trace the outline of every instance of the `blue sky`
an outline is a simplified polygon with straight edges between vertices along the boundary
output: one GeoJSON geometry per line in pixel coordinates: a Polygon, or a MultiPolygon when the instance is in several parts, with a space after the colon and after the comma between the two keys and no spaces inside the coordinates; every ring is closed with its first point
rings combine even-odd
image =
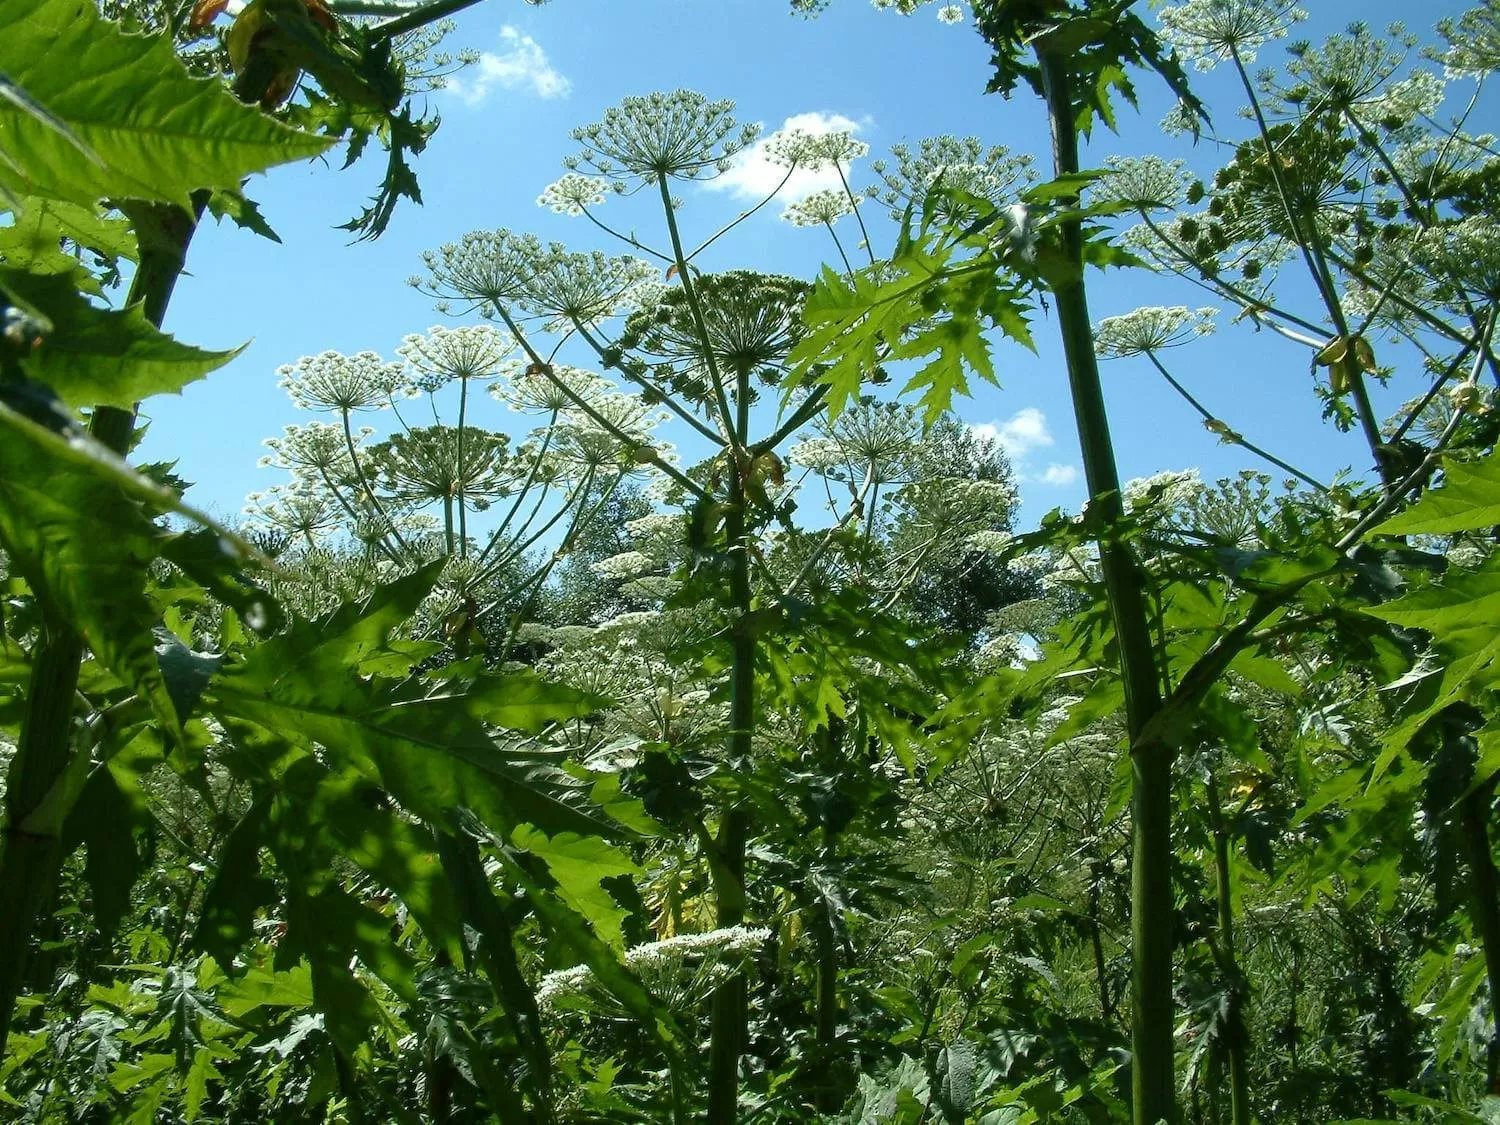
{"type": "MultiPolygon", "coordinates": [[[[683,86],[738,102],[740,119],[764,123],[767,133],[795,117],[804,122],[842,120],[881,157],[892,143],[940,133],[969,134],[1047,160],[1048,144],[1041,104],[1024,90],[1010,103],[982,93],[990,73],[987,48],[970,27],[941,25],[930,7],[909,18],[875,10],[864,0],[839,0],[817,21],[791,17],[783,0],[558,0],[538,8],[514,0],[489,0],[462,14],[449,44],[480,49],[486,57],[453,88],[427,99],[443,123],[417,165],[425,206],[403,205],[380,241],[353,245],[335,226],[357,214],[376,183],[378,152],[351,171],[340,171],[341,156],[255,178],[248,190],[284,241],[280,246],[211,221],[198,234],[166,328],[200,347],[250,345],[233,363],[180,395],[152,399],[143,410],[153,423],[140,457],[179,460],[179,473],[196,483],[189,499],[223,517],[236,515],[246,493],[279,482],[281,473],[256,467],[262,439],[307,418],[276,385],[275,367],[321,350],[394,352],[403,335],[446,321],[405,280],[420,271],[420,252],[479,228],[509,227],[586,249],[623,250],[582,219],[557,216],[535,204],[575,146],[567,134],[627,95],[683,86]]],[[[1363,444],[1321,422],[1305,349],[1239,324],[1169,356],[1174,374],[1236,429],[1325,480],[1342,468],[1367,469],[1363,444]]],[[[1084,497],[1076,439],[1053,321],[1043,313],[1034,324],[1040,355],[1001,341],[995,354],[1002,387],[982,386],[957,408],[966,419],[1004,437],[1021,477],[1024,523],[1059,505],[1076,510],[1084,497]]],[[[1207,479],[1255,465],[1243,451],[1220,444],[1142,359],[1103,366],[1122,476],[1198,466],[1207,479]]],[[[833,250],[824,233],[781,223],[772,204],[716,247],[705,268],[743,267],[810,277],[833,250]]],[[[1170,103],[1142,76],[1142,112],[1122,114],[1119,137],[1099,129],[1083,163],[1098,166],[1106,155],[1160,152],[1202,163],[1213,157],[1161,136],[1156,123],[1170,103]]],[[[1090,279],[1094,319],[1146,304],[1211,304],[1200,290],[1139,271],[1113,271],[1090,279]]],[[[738,168],[724,184],[682,187],[684,238],[690,244],[742,210],[761,173],[752,165],[738,168]]],[[[1412,13],[1399,3],[1313,3],[1309,38],[1360,17],[1376,24],[1412,13]]],[[[1223,133],[1243,135],[1228,74],[1214,72],[1197,82],[1223,133]]],[[[1422,8],[1428,20],[1464,10],[1456,0],[1436,0],[1422,8]]],[[[600,213],[625,222],[636,200],[610,201],[600,213]]],[[[489,402],[492,414],[475,421],[504,429],[511,417],[489,402]]],[[[1413,392],[1408,381],[1383,397],[1391,408],[1413,392]]],[[[856,185],[870,182],[867,159],[856,166],[856,185]]]]}

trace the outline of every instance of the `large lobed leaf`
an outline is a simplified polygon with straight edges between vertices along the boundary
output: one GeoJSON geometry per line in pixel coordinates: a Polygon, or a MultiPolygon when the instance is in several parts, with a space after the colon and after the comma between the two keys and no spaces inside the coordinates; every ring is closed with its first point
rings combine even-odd
{"type": "Polygon", "coordinates": [[[75,448],[64,439],[0,404],[0,544],[43,605],[75,627],[101,661],[146,699],[167,731],[180,739],[181,727],[157,661],[153,631],[158,616],[146,594],[147,568],[157,552],[158,531],[149,514],[116,479],[124,475],[101,460],[99,472],[70,456],[75,448]]]}
{"type": "Polygon", "coordinates": [[[1488,528],[1500,524],[1500,452],[1492,450],[1488,456],[1477,462],[1444,461],[1444,486],[1428,492],[1414,505],[1375,528],[1377,534],[1401,535],[1418,534],[1436,535],[1488,528]]]}
{"type": "Polygon", "coordinates": [[[190,192],[202,187],[238,191],[245,175],[323,152],[333,141],[292,129],[237,101],[219,80],[191,77],[167,37],[130,34],[100,16],[93,0],[36,0],[0,5],[0,71],[51,114],[49,122],[10,99],[0,99],[0,187],[18,195],[39,195],[90,206],[102,197],[131,198],[189,205],[190,192]]]}
{"type": "Polygon", "coordinates": [[[78,294],[69,275],[32,273],[0,266],[0,294],[51,323],[51,330],[21,363],[28,376],[49,386],[65,403],[76,408],[97,404],[132,409],[138,401],[156,394],[173,393],[229,362],[241,351],[206,351],[179,342],[149,323],[140,305],[118,311],[98,307],[78,294]]]}
{"type": "Polygon", "coordinates": [[[574,716],[594,705],[589,697],[562,689],[543,689],[534,676],[483,676],[453,684],[414,679],[363,678],[354,670],[384,648],[393,631],[416,611],[441,571],[441,561],[378,589],[363,603],[346,605],[318,622],[300,622],[285,633],[258,646],[216,680],[211,689],[212,707],[224,717],[249,721],[300,746],[316,743],[324,747],[337,768],[353,769],[391,794],[404,808],[433,824],[446,824],[453,808],[468,807],[498,831],[529,823],[551,833],[570,831],[588,835],[611,830],[609,824],[566,801],[556,783],[538,776],[533,758],[503,751],[487,727],[498,719],[512,727],[531,727],[574,716]]]}

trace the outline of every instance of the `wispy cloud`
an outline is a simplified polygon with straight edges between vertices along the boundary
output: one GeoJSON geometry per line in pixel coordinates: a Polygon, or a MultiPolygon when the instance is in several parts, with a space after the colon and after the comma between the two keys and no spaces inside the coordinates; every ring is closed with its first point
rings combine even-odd
{"type": "MultiPolygon", "coordinates": [[[[770,194],[786,175],[786,168],[771,162],[767,155],[768,135],[737,155],[728,172],[705,182],[705,186],[717,190],[728,190],[738,197],[759,200],[770,194]]],[[[787,117],[780,131],[799,130],[814,136],[833,132],[846,132],[856,135],[873,123],[869,117],[860,122],[838,113],[812,111],[787,117]]],[[[800,199],[817,190],[840,187],[839,173],[830,166],[814,171],[798,170],[790,177],[780,197],[789,201],[800,199]]]]}
{"type": "Polygon", "coordinates": [[[521,90],[543,99],[566,97],[571,92],[571,81],[552,65],[544,49],[532,37],[507,24],[499,31],[502,49],[499,53],[484,51],[477,62],[449,80],[447,89],[472,107],[484,101],[495,87],[511,90],[521,90]]]}
{"type": "Polygon", "coordinates": [[[971,427],[977,435],[997,441],[1009,457],[1018,482],[1062,487],[1073,484],[1078,478],[1078,471],[1075,466],[1053,462],[1040,471],[1033,469],[1029,462],[1030,456],[1035,451],[1052,447],[1056,443],[1043,411],[1035,407],[1025,407],[1003,421],[978,424],[971,427]]]}

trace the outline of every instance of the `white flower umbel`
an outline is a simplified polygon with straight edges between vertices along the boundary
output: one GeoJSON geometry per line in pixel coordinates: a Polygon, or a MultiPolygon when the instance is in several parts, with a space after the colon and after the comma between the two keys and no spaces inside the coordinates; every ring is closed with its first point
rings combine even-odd
{"type": "Polygon", "coordinates": [[[406,362],[408,376],[415,387],[427,393],[433,393],[454,380],[474,378],[491,378],[499,374],[504,360],[516,347],[514,339],[507,333],[487,324],[452,328],[434,325],[426,334],[408,334],[395,352],[406,362]]]}
{"type": "Polygon", "coordinates": [[[594,372],[564,364],[537,365],[537,364],[508,363],[504,378],[490,385],[489,394],[519,413],[551,415],[566,409],[575,409],[578,397],[590,403],[616,390],[613,384],[594,372]]]}
{"type": "Polygon", "coordinates": [[[1435,281],[1452,283],[1468,293],[1492,301],[1500,298],[1500,223],[1491,217],[1475,216],[1422,233],[1413,247],[1414,256],[1435,281]]]}
{"type": "Polygon", "coordinates": [[[1444,63],[1446,76],[1481,79],[1500,67],[1500,0],[1483,0],[1456,19],[1446,18],[1439,21],[1435,28],[1448,44],[1447,50],[1433,55],[1444,63]]]}
{"type": "Polygon", "coordinates": [[[1193,502],[1204,492],[1205,487],[1198,470],[1194,469],[1162,472],[1148,477],[1136,478],[1127,481],[1123,489],[1123,498],[1127,509],[1135,509],[1154,503],[1170,508],[1193,502]]]}
{"type": "Polygon", "coordinates": [[[276,530],[301,538],[311,546],[325,534],[341,526],[343,513],[335,500],[326,490],[294,484],[290,486],[276,485],[263,492],[250,493],[244,511],[248,525],[254,529],[276,530]]]}
{"type": "Polygon", "coordinates": [[[754,142],[761,128],[755,124],[740,125],[732,116],[734,104],[731,100],[711,100],[694,91],[680,90],[624,98],[620,104],[606,110],[601,121],[573,130],[572,137],[580,143],[582,152],[564,162],[571,171],[585,165],[606,178],[618,180],[637,179],[651,184],[664,177],[687,180],[711,178],[726,170],[732,157],[754,142]]]}
{"type": "Polygon", "coordinates": [[[1094,327],[1095,353],[1104,358],[1121,358],[1153,352],[1189,342],[1214,331],[1213,318],[1219,311],[1211,306],[1191,309],[1184,306],[1147,306],[1119,316],[1104,318],[1094,327]]]}
{"type": "Polygon", "coordinates": [[[538,205],[549,208],[556,213],[572,216],[582,215],[588,207],[602,204],[610,194],[616,194],[624,190],[624,184],[603,178],[570,172],[546,187],[538,199],[538,205]]]}
{"type": "Polygon", "coordinates": [[[423,261],[429,272],[428,279],[413,278],[410,283],[415,287],[441,299],[439,311],[448,311],[448,302],[456,300],[471,308],[510,303],[518,300],[545,251],[536,237],[501,230],[469,232],[457,243],[445,244],[437,250],[424,252],[423,261]]]}
{"type": "Polygon", "coordinates": [[[851,214],[853,209],[847,193],[834,189],[820,189],[799,200],[788,204],[781,214],[782,219],[797,227],[830,226],[841,217],[851,214]]]}
{"type": "Polygon", "coordinates": [[[1198,70],[1209,70],[1220,62],[1236,58],[1245,66],[1253,61],[1259,48],[1269,41],[1285,37],[1293,23],[1306,18],[1307,13],[1286,0],[1189,0],[1180,6],[1165,8],[1157,14],[1163,28],[1162,39],[1171,44],[1184,59],[1192,61],[1198,70]]]}
{"type": "Polygon", "coordinates": [[[1445,96],[1442,80],[1430,73],[1418,71],[1401,80],[1396,79],[1417,40],[1399,24],[1393,24],[1381,35],[1362,23],[1355,23],[1343,34],[1332,35],[1318,46],[1302,43],[1289,46],[1285,79],[1278,81],[1272,73],[1261,78],[1271,109],[1286,113],[1329,113],[1353,115],[1366,127],[1379,125],[1390,131],[1411,123],[1415,118],[1436,112],[1445,96]]]}
{"type": "MultiPolygon", "coordinates": [[[[921,212],[936,186],[965,195],[975,196],[997,208],[1012,200],[1017,192],[1035,179],[1030,155],[1014,155],[1004,146],[985,147],[977,137],[960,137],[948,134],[921,139],[914,148],[902,142],[891,147],[894,162],[879,160],[871,165],[885,185],[873,194],[889,207],[892,219],[899,221],[908,206],[921,212]]],[[[972,208],[938,201],[937,218],[965,220],[973,215],[972,208]]]]}
{"type": "MultiPolygon", "coordinates": [[[[327,474],[339,479],[351,470],[348,448],[342,427],[329,423],[311,422],[306,424],[285,426],[282,437],[265,439],[263,444],[273,452],[260,460],[261,467],[275,467],[294,471],[308,471],[320,475],[327,474]]],[[[375,431],[366,427],[353,433],[355,448],[375,431]]]]}
{"type": "Polygon", "coordinates": [[[611,257],[600,252],[572,253],[555,243],[538,262],[537,267],[522,289],[522,305],[529,310],[566,323],[576,320],[588,323],[606,319],[634,307],[633,293],[637,287],[656,278],[657,268],[641,259],[629,256],[611,257]]]}
{"type": "Polygon", "coordinates": [[[1155,155],[1142,157],[1110,157],[1104,162],[1107,175],[1088,187],[1090,202],[1118,201],[1143,210],[1153,210],[1175,208],[1181,205],[1191,178],[1183,160],[1167,160],[1155,155]]]}
{"type": "Polygon", "coordinates": [[[347,356],[332,350],[313,356],[304,356],[295,363],[278,368],[279,384],[301,409],[350,412],[380,409],[390,405],[392,397],[404,389],[401,364],[388,362],[377,353],[368,350],[347,356]]]}
{"type": "Polygon", "coordinates": [[[954,4],[945,4],[937,10],[937,17],[940,22],[951,25],[955,25],[964,22],[965,14],[961,6],[954,4]]]}
{"type": "Polygon", "coordinates": [[[861,158],[868,153],[869,147],[865,142],[855,139],[849,131],[832,131],[818,134],[795,128],[779,131],[768,138],[765,147],[765,157],[770,163],[783,167],[813,171],[832,166],[848,166],[853,160],[861,158]]]}
{"type": "Polygon", "coordinates": [[[909,405],[865,399],[843,412],[832,422],[822,421],[819,434],[796,445],[789,452],[790,460],[831,479],[857,484],[868,476],[877,484],[909,480],[913,473],[913,461],[921,446],[923,431],[919,410],[909,405]]]}
{"type": "MultiPolygon", "coordinates": [[[[749,959],[770,939],[770,929],[736,926],[700,933],[684,934],[630,948],[624,954],[624,963],[653,994],[679,1011],[686,1010],[705,1000],[717,984],[742,970],[749,959]]],[[[595,1012],[607,1016],[622,1014],[617,1001],[601,988],[587,965],[545,974],[537,986],[536,999],[541,1013],[554,1017],[567,1010],[595,1012]]]]}

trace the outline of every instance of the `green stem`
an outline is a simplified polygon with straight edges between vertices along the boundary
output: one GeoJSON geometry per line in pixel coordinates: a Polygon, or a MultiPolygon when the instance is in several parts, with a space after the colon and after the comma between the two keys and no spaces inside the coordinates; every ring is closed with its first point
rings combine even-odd
{"type": "Polygon", "coordinates": [[[845,268],[846,275],[852,282],[854,270],[838,236],[830,222],[824,221],[824,225],[833,241],[845,268]]]}
{"type": "Polygon", "coordinates": [[[721,416],[722,424],[727,433],[732,435],[735,419],[727,398],[727,393],[713,351],[711,339],[706,327],[706,320],[693,283],[675,217],[675,213],[665,176],[660,176],[658,183],[679,277],[703,351],[702,358],[721,416]]]}
{"type": "MultiPolygon", "coordinates": [[[[52,895],[62,854],[57,834],[26,831],[23,825],[61,777],[71,760],[74,706],[85,647],[82,637],[50,607],[44,605],[42,635],[35,649],[16,749],[10,768],[5,797],[6,829],[0,861],[0,1040],[0,1058],[4,1052],[41,906],[52,895]]],[[[127,295],[127,306],[138,305],[149,322],[160,327],[208,196],[195,192],[190,211],[163,204],[127,204],[126,210],[140,236],[141,258],[127,295]]],[[[135,411],[101,406],[93,410],[88,430],[95,439],[122,457],[128,451],[134,430],[135,411]]]]}
{"type": "Polygon", "coordinates": [[[1218,923],[1217,952],[1224,987],[1229,992],[1224,1035],[1230,1083],[1231,1117],[1233,1125],[1251,1125],[1248,1080],[1248,1037],[1244,1014],[1243,978],[1236,959],[1230,861],[1230,833],[1222,812],[1216,777],[1210,770],[1206,786],[1213,839],[1218,923]]]}
{"type": "Polygon", "coordinates": [[[720,238],[748,219],[777,197],[797,167],[795,163],[788,167],[782,179],[773,190],[753,207],[743,212],[736,218],[720,228],[686,255],[686,260],[691,261],[720,238]]]}
{"type": "Polygon", "coordinates": [[[467,387],[469,379],[466,375],[460,378],[460,397],[456,456],[457,462],[456,466],[458,517],[459,551],[461,557],[467,557],[467,531],[465,494],[468,481],[464,454],[467,399],[468,395],[467,387]]]}
{"type": "Polygon", "coordinates": [[[861,232],[870,265],[873,267],[876,263],[872,244],[868,230],[863,220],[858,200],[850,187],[840,162],[835,160],[833,164],[857,222],[861,232]]]}
{"type": "Polygon", "coordinates": [[[408,9],[405,14],[372,30],[368,40],[372,43],[394,38],[455,14],[479,2],[479,0],[437,0],[437,2],[408,9]]]}
{"type": "MultiPolygon", "coordinates": [[[[1294,476],[1318,491],[1326,494],[1331,490],[1311,476],[1249,441],[1236,431],[1229,430],[1224,439],[1240,446],[1271,464],[1294,476]]],[[[1223,425],[1225,424],[1205,407],[1181,384],[1175,379],[1160,361],[1153,351],[1147,350],[1145,354],[1168,383],[1186,401],[1207,421],[1223,425]]]]}
{"type": "Polygon", "coordinates": [[[580,205],[583,215],[591,221],[595,226],[632,247],[669,264],[673,263],[672,257],[645,245],[632,236],[623,234],[604,223],[592,214],[586,206],[580,205]]]}
{"type": "Polygon", "coordinates": [[[1489,1095],[1500,1095],[1500,1019],[1495,1015],[1496,997],[1500,997],[1500,881],[1494,861],[1489,831],[1497,778],[1493,775],[1468,793],[1462,800],[1462,816],[1465,836],[1470,848],[1470,877],[1475,926],[1484,952],[1491,1009],[1491,1023],[1486,1055],[1486,1088],[1489,1095]]]}
{"type": "MultiPolygon", "coordinates": [[[[1107,531],[1099,539],[1100,564],[1118,644],[1132,771],[1132,1055],[1133,1119],[1136,1125],[1176,1122],[1173,977],[1173,900],[1171,882],[1171,748],[1160,738],[1151,735],[1149,725],[1162,706],[1145,597],[1145,577],[1128,547],[1107,531]]],[[[1071,279],[1053,288],[1090,499],[1103,527],[1113,529],[1123,515],[1121,492],[1094,348],[1083,278],[1082,224],[1075,220],[1059,224],[1063,257],[1072,266],[1071,279]]],[[[1078,142],[1068,63],[1063,55],[1037,50],[1050,123],[1056,176],[1073,175],[1079,171],[1078,142]]]]}
{"type": "MultiPolygon", "coordinates": [[[[731,663],[728,765],[734,773],[750,770],[755,703],[755,671],[756,641],[751,618],[750,544],[746,519],[748,496],[741,467],[735,462],[731,471],[731,502],[725,525],[730,558],[731,663]]],[[[716,989],[712,999],[709,1068],[708,1121],[730,1125],[737,1119],[738,1069],[749,1023],[745,975],[739,972],[716,989]]],[[[745,865],[750,824],[748,814],[732,795],[726,798],[711,869],[716,900],[716,925],[722,928],[740,925],[746,916],[745,865]]],[[[737,372],[738,409],[733,437],[738,448],[743,448],[747,440],[749,391],[748,371],[737,372]]]]}
{"type": "MultiPolygon", "coordinates": [[[[1335,329],[1340,336],[1349,336],[1348,327],[1323,247],[1316,237],[1316,224],[1311,222],[1304,228],[1304,218],[1294,206],[1268,126],[1238,50],[1231,48],[1231,58],[1245,90],[1265,148],[1267,164],[1290,228],[1335,329]]],[[[1388,491],[1394,483],[1393,469],[1379,454],[1383,441],[1362,371],[1354,370],[1351,390],[1360,424],[1383,484],[1388,491]]]]}
{"type": "MultiPolygon", "coordinates": [[[[622,363],[616,363],[615,369],[650,395],[653,402],[659,401],[701,435],[722,448],[727,444],[720,434],[705,424],[664,389],[649,378],[628,368],[622,363]]],[[[577,317],[573,317],[572,322],[582,338],[596,353],[603,360],[606,354],[606,349],[577,317]]]]}
{"type": "Polygon", "coordinates": [[[410,553],[410,548],[380,502],[361,465],[352,436],[352,430],[349,409],[342,409],[341,414],[343,432],[353,471],[366,499],[403,552],[410,553]]]}
{"type": "MultiPolygon", "coordinates": [[[[485,547],[478,556],[478,561],[481,565],[499,543],[523,504],[526,496],[535,482],[543,464],[554,433],[558,414],[553,410],[544,429],[543,440],[528,468],[527,474],[520,488],[516,493],[516,498],[500,525],[492,534],[485,547]]],[[[542,496],[544,496],[551,485],[544,483],[542,496]]]]}

